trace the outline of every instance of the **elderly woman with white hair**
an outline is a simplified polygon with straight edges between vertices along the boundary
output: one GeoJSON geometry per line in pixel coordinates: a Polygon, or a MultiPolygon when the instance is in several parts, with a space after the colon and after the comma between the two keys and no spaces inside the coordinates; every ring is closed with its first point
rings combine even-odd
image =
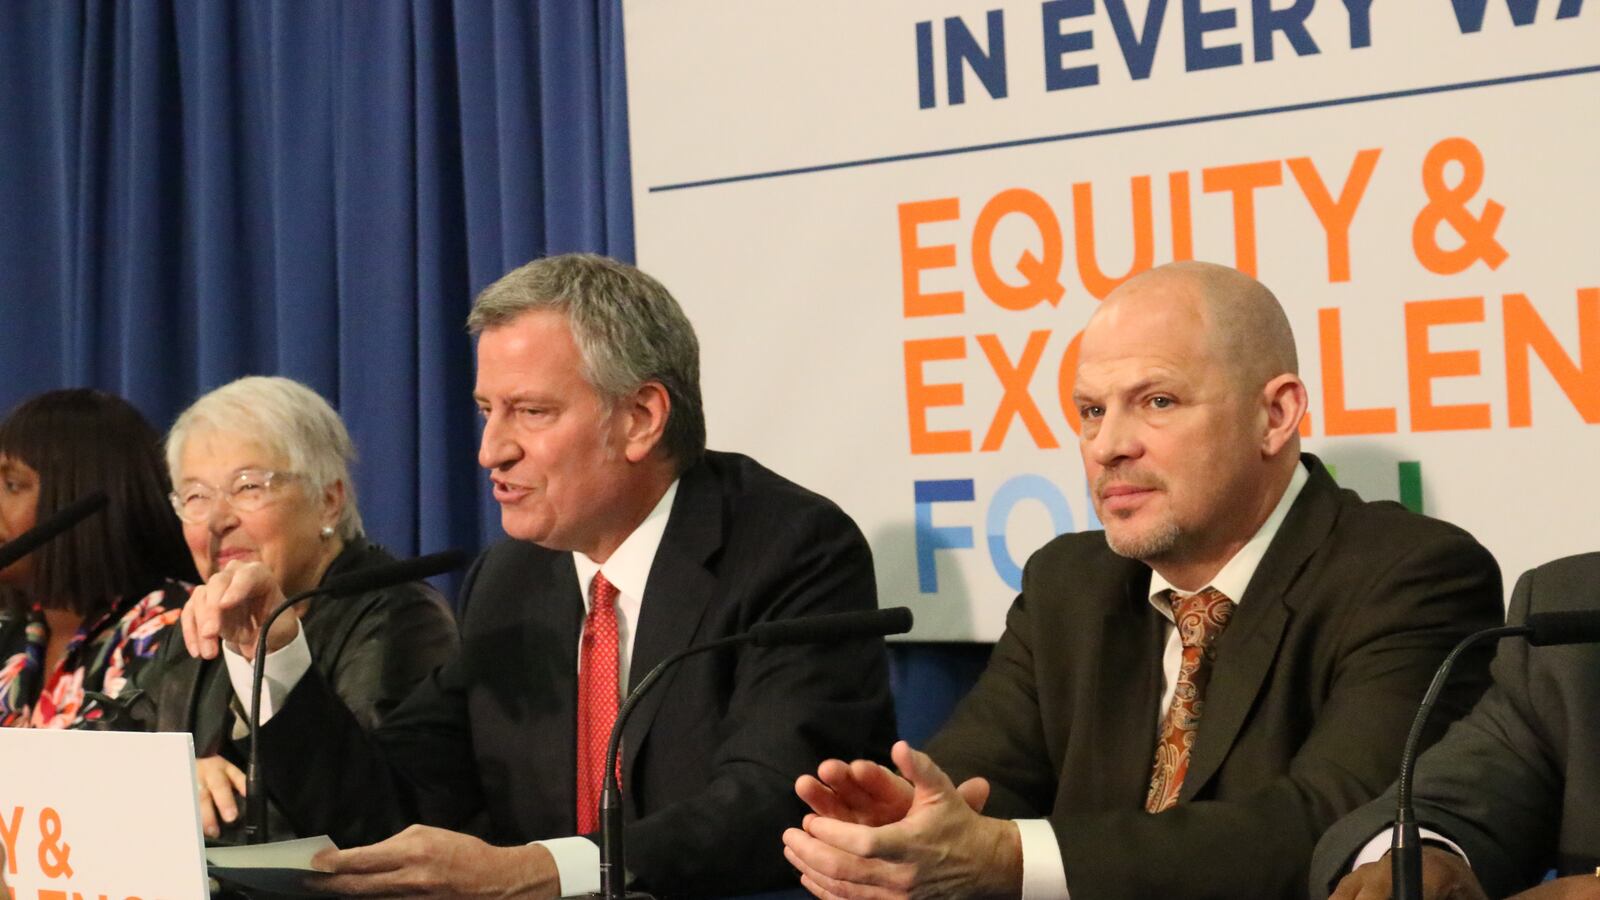
{"type": "MultiPolygon", "coordinates": [[[[349,469],[355,451],[341,419],[316,392],[283,377],[245,377],[209,392],[180,414],[167,437],[166,454],[174,490],[171,498],[200,577],[207,580],[228,567],[259,561],[272,571],[286,596],[313,588],[330,577],[393,561],[388,553],[365,539],[349,469]]],[[[418,683],[456,651],[455,621],[437,592],[420,581],[346,597],[311,599],[295,607],[318,671],[364,726],[371,729],[418,683]]],[[[135,682],[154,703],[133,714],[154,730],[194,733],[203,824],[209,837],[237,837],[249,734],[222,659],[207,661],[188,657],[182,640],[173,639],[135,682]]],[[[292,826],[274,809],[270,811],[269,838],[294,837],[292,826]]]]}

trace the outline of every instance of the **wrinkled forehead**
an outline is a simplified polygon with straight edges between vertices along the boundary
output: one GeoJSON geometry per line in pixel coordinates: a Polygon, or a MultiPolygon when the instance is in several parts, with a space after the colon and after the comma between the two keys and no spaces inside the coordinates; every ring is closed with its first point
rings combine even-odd
{"type": "Polygon", "coordinates": [[[212,428],[200,428],[191,433],[183,445],[175,478],[178,482],[201,482],[217,486],[230,483],[243,471],[258,470],[284,471],[289,468],[285,453],[271,443],[242,433],[212,428]]]}

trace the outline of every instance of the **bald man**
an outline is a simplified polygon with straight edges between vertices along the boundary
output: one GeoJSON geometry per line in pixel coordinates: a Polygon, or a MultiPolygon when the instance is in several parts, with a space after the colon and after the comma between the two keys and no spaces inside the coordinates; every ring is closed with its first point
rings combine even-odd
{"type": "MultiPolygon", "coordinates": [[[[1308,405],[1287,316],[1267,288],[1235,270],[1183,262],[1135,276],[1106,299],[1084,330],[1073,398],[1083,421],[1079,450],[1103,531],[1059,536],[1032,555],[1002,636],[982,677],[923,755],[901,742],[893,754],[901,775],[867,762],[826,761],[796,789],[815,812],[785,834],[786,855],[819,897],[1227,898],[1303,897],[1311,849],[1324,829],[1392,781],[1411,716],[1437,664],[1458,638],[1501,621],[1501,584],[1495,560],[1465,532],[1388,502],[1368,503],[1336,485],[1317,458],[1300,452],[1298,428],[1308,405]]],[[[1487,683],[1488,649],[1462,660],[1433,720],[1430,739],[1468,708],[1487,683]]]]}

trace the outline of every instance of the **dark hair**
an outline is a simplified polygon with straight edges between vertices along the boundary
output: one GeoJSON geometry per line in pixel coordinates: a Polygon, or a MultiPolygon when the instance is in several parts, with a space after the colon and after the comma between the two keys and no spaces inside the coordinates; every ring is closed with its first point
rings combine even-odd
{"type": "Polygon", "coordinates": [[[22,402],[0,424],[0,455],[23,462],[39,474],[37,517],[40,521],[76,499],[98,489],[108,494],[108,506],[34,552],[32,595],[36,601],[93,619],[124,598],[152,590],[167,577],[194,582],[199,578],[168,497],[170,484],[160,447],[160,436],[136,409],[123,399],[104,392],[84,388],[50,391],[22,402]]]}

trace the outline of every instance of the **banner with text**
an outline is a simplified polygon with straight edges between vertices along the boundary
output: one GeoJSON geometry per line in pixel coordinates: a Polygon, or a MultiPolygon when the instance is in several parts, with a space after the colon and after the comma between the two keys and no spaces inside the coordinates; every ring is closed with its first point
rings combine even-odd
{"type": "Polygon", "coordinates": [[[628,2],[625,7],[638,262],[675,292],[699,330],[711,445],[745,452],[840,503],[872,541],[883,603],[914,606],[918,639],[995,639],[1029,553],[1057,533],[1098,528],[1082,474],[1071,393],[1079,332],[1099,301],[1130,275],[1171,260],[1202,258],[1258,276],[1287,306],[1312,404],[1304,443],[1367,499],[1394,499],[1469,529],[1497,555],[1509,581],[1535,563],[1600,545],[1600,5],[1576,0],[1029,0],[1025,2],[628,2]]]}

